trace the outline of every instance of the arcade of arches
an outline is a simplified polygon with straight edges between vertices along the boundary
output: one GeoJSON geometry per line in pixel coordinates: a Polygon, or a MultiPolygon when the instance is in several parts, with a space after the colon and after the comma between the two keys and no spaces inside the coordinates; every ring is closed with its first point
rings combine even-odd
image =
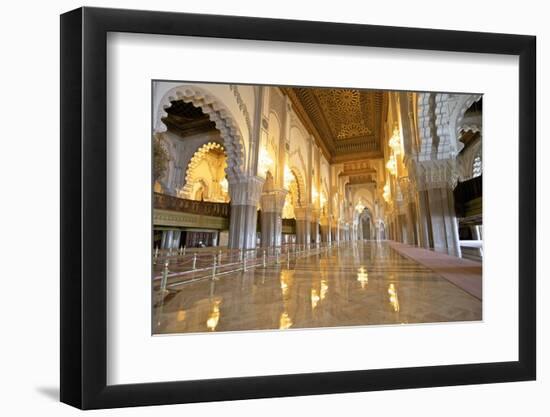
{"type": "MultiPolygon", "coordinates": [[[[306,327],[353,324],[472,320],[481,319],[482,201],[482,95],[471,94],[427,93],[327,88],[304,88],[222,84],[191,84],[155,81],[153,90],[154,210],[153,216],[155,256],[182,256],[160,281],[177,292],[204,290],[210,301],[203,307],[185,306],[187,320],[178,320],[175,302],[157,302],[158,332],[168,332],[273,328],[306,327]],[[247,256],[273,275],[276,287],[297,287],[299,262],[308,270],[324,276],[307,295],[312,304],[320,305],[345,279],[344,267],[350,264],[350,277],[365,291],[367,272],[375,267],[382,281],[392,284],[383,288],[394,300],[366,321],[355,318],[332,323],[292,317],[285,305],[285,293],[274,301],[283,310],[261,324],[249,318],[239,323],[224,322],[222,313],[255,296],[249,291],[238,301],[227,278],[216,279],[226,295],[213,301],[211,292],[201,288],[200,279],[190,279],[193,283],[178,287],[186,270],[176,265],[192,261],[193,269],[209,271],[209,261],[201,265],[201,256],[214,256],[214,275],[221,265],[240,265],[247,256]],[[412,299],[425,297],[429,294],[446,302],[420,314],[412,299]],[[396,307],[397,291],[409,284],[410,315],[405,318],[403,300],[396,307]],[[457,269],[446,274],[436,268],[442,259],[457,269]],[[473,286],[465,271],[473,268],[477,282],[473,286]],[[414,286],[406,277],[422,282],[423,289],[414,286]],[[286,255],[288,268],[277,266],[286,255]],[[217,311],[216,326],[210,316],[217,311]],[[401,317],[391,319],[399,309],[401,317]]],[[[257,274],[259,270],[244,266],[239,273],[257,274]]],[[[156,277],[163,277],[160,265],[156,277]]],[[[228,276],[238,272],[227,269],[228,276]]]]}

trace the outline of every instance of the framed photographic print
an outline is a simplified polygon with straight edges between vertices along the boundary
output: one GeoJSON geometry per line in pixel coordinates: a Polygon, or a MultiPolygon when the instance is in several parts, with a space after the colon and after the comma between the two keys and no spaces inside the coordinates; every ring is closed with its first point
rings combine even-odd
{"type": "Polygon", "coordinates": [[[85,409],[533,380],[536,374],[535,38],[528,36],[241,17],[90,8],[83,8],[61,15],[61,401],[85,409]]]}

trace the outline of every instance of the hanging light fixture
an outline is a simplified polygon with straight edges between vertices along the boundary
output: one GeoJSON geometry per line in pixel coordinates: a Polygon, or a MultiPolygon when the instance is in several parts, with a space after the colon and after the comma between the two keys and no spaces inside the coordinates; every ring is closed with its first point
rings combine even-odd
{"type": "Polygon", "coordinates": [[[386,164],[386,167],[390,173],[391,174],[394,176],[397,174],[397,162],[394,153],[392,152],[386,164]]]}
{"type": "Polygon", "coordinates": [[[389,141],[388,144],[395,154],[399,154],[401,150],[401,137],[399,129],[397,123],[395,123],[392,136],[389,141]]]}

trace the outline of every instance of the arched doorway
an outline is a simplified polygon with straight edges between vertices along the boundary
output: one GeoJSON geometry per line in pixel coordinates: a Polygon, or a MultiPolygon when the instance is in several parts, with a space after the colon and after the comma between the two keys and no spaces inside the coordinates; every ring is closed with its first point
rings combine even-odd
{"type": "Polygon", "coordinates": [[[208,142],[200,147],[193,155],[186,169],[185,183],[179,193],[179,197],[193,200],[226,203],[230,201],[229,192],[229,184],[225,172],[227,165],[227,157],[223,145],[215,142],[208,142]]]}

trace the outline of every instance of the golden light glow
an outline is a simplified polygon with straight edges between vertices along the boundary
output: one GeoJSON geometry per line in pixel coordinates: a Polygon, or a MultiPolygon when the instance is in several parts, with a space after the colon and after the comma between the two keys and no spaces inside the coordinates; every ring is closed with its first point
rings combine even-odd
{"type": "Polygon", "coordinates": [[[272,168],[273,164],[273,160],[266,149],[262,148],[261,147],[259,154],[258,167],[258,171],[260,176],[264,177],[266,176],[268,171],[272,168]]]}
{"type": "Polygon", "coordinates": [[[280,281],[281,292],[284,299],[288,297],[292,276],[289,270],[283,270],[282,272],[281,270],[280,281]]]}
{"type": "Polygon", "coordinates": [[[386,167],[390,173],[394,176],[397,174],[397,162],[394,154],[392,153],[386,164],[386,167]]]}
{"type": "Polygon", "coordinates": [[[327,198],[324,192],[322,192],[320,196],[320,204],[321,208],[323,208],[325,207],[327,202],[327,198]]]}
{"type": "Polygon", "coordinates": [[[289,191],[285,197],[285,200],[283,208],[282,217],[284,219],[295,218],[294,207],[292,203],[292,197],[290,189],[289,191]]]}
{"type": "Polygon", "coordinates": [[[327,294],[328,290],[328,284],[326,280],[321,280],[320,297],[320,301],[324,300],[327,294]]]}
{"type": "Polygon", "coordinates": [[[311,289],[311,302],[312,310],[314,310],[317,306],[319,302],[320,298],[320,296],[316,289],[311,289]]]}
{"type": "Polygon", "coordinates": [[[314,202],[318,200],[319,196],[319,193],[315,185],[313,185],[312,190],[312,199],[314,202]]]}
{"type": "Polygon", "coordinates": [[[386,202],[389,203],[391,199],[391,192],[389,183],[386,183],[383,188],[383,197],[386,202]]]}
{"type": "Polygon", "coordinates": [[[393,134],[388,143],[390,147],[392,149],[395,154],[399,154],[401,151],[401,141],[400,132],[396,122],[393,130],[393,134]]]}
{"type": "Polygon", "coordinates": [[[357,277],[357,281],[360,282],[362,289],[365,289],[368,284],[368,274],[366,268],[365,269],[362,265],[358,270],[357,277]]]}
{"type": "Polygon", "coordinates": [[[399,312],[400,309],[398,297],[396,289],[393,283],[391,285],[390,283],[388,290],[388,294],[390,295],[389,300],[390,304],[395,312],[399,312]]]}
{"type": "Polygon", "coordinates": [[[220,181],[220,185],[222,192],[223,192],[227,194],[228,192],[228,181],[226,177],[225,177],[220,181]]]}
{"type": "Polygon", "coordinates": [[[288,165],[285,165],[284,170],[284,188],[288,190],[289,189],[291,184],[294,179],[294,175],[288,165]]]}
{"type": "Polygon", "coordinates": [[[176,319],[179,322],[181,322],[185,320],[186,318],[186,313],[184,309],[178,311],[176,319]]]}
{"type": "Polygon", "coordinates": [[[221,303],[221,300],[215,300],[212,305],[212,309],[210,313],[206,322],[207,328],[211,331],[215,331],[216,328],[219,322],[220,316],[220,311],[219,307],[221,303]]]}
{"type": "Polygon", "coordinates": [[[362,202],[361,200],[360,200],[355,207],[355,210],[360,213],[365,209],[365,207],[362,202]]]}
{"type": "Polygon", "coordinates": [[[282,330],[290,328],[293,324],[293,323],[287,312],[286,311],[282,313],[280,317],[279,329],[283,329],[282,330]]]}

